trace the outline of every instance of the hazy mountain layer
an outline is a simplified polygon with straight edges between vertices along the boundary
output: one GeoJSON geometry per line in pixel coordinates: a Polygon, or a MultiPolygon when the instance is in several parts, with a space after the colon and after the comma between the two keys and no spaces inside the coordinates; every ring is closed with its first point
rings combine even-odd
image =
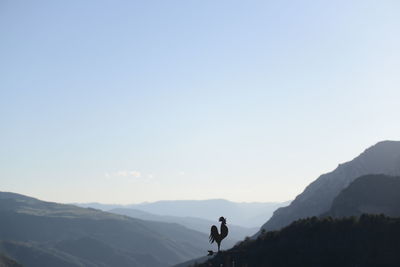
{"type": "Polygon", "coordinates": [[[75,206],[45,202],[32,198],[16,194],[0,192],[0,241],[0,251],[26,266],[149,266],[153,267],[171,265],[204,255],[209,248],[208,235],[188,229],[177,224],[145,221],[91,209],[81,208],[75,206]]]}
{"type": "Polygon", "coordinates": [[[233,202],[221,199],[212,199],[208,200],[187,200],[165,201],[160,201],[156,202],[126,205],[120,205],[93,203],[87,203],[75,204],[82,207],[90,207],[104,210],[106,211],[117,208],[130,208],[143,211],[157,215],[165,216],[186,217],[190,217],[199,218],[214,222],[221,216],[226,217],[229,224],[250,228],[259,227],[269,219],[277,208],[285,206],[289,204],[289,202],[284,202],[280,203],[276,202],[270,202],[260,203],[256,202],[250,203],[243,203],[233,202]]]}
{"type": "MultiPolygon", "coordinates": [[[[191,217],[165,216],[153,214],[139,210],[132,209],[126,208],[120,208],[114,209],[108,211],[114,213],[144,220],[158,221],[165,222],[176,223],[197,231],[202,232],[208,235],[210,234],[210,229],[213,224],[219,224],[216,220],[212,221],[199,218],[191,217]]],[[[223,247],[228,247],[238,241],[243,240],[247,236],[252,236],[257,232],[259,228],[247,228],[235,225],[233,225],[228,222],[229,232],[228,240],[224,240],[225,246],[223,247]]]]}
{"type": "Polygon", "coordinates": [[[289,206],[276,210],[270,220],[261,227],[267,230],[273,230],[282,228],[297,219],[313,216],[317,216],[329,210],[333,200],[337,195],[353,181],[360,176],[370,174],[384,174],[396,176],[400,174],[400,141],[383,141],[367,149],[360,155],[351,161],[340,165],[332,172],[322,175],[305,189],[289,206]]]}
{"type": "Polygon", "coordinates": [[[287,205],[287,202],[281,203],[241,203],[233,202],[221,199],[216,199],[212,200],[189,200],[167,201],[162,201],[151,203],[144,203],[130,206],[130,207],[155,214],[185,217],[198,217],[213,221],[217,220],[221,216],[227,217],[227,222],[234,225],[238,225],[246,227],[258,227],[272,215],[273,211],[280,207],[287,205]]]}

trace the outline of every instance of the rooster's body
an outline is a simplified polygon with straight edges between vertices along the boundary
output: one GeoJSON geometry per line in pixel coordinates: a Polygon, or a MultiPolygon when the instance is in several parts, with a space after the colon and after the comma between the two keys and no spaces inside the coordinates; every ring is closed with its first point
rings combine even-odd
{"type": "Polygon", "coordinates": [[[217,228],[214,224],[211,228],[211,231],[209,239],[210,243],[216,242],[218,246],[218,253],[220,250],[220,246],[221,242],[228,234],[228,228],[226,225],[226,220],[224,217],[220,217],[219,220],[221,223],[220,229],[220,233],[219,233],[217,228]]]}

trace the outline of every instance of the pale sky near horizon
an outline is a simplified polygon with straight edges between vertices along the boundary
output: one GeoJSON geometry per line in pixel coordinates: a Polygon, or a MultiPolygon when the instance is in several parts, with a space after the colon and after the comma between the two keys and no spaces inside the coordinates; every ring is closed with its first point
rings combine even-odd
{"type": "Polygon", "coordinates": [[[399,106],[400,94],[400,1],[341,0],[337,1],[164,1],[34,1],[0,0],[0,191],[10,191],[57,202],[81,202],[132,203],[170,199],[196,199],[223,198],[235,201],[284,201],[292,199],[321,174],[333,170],[340,163],[351,160],[367,148],[382,140],[400,140],[399,106]]]}

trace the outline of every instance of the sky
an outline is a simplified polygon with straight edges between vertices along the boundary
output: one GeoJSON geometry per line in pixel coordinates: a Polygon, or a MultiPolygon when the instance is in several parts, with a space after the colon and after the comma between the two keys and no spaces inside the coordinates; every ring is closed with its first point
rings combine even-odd
{"type": "Polygon", "coordinates": [[[189,0],[104,1],[100,0],[41,1],[0,0],[0,191],[11,191],[50,201],[69,202],[133,203],[171,199],[200,199],[221,198],[243,202],[266,202],[291,200],[320,175],[357,156],[367,148],[382,140],[400,140],[399,106],[400,92],[400,0],[281,1],[189,0]]]}

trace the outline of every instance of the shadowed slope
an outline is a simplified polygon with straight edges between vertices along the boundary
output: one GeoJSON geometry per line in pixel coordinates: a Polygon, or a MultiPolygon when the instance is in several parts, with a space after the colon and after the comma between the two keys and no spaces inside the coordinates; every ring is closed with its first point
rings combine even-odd
{"type": "Polygon", "coordinates": [[[342,191],[340,193],[334,200],[330,209],[327,213],[323,214],[323,216],[341,217],[350,216],[358,216],[365,213],[372,214],[384,214],[387,216],[400,217],[400,177],[395,177],[383,175],[366,175],[358,178],[342,191]]]}
{"type": "Polygon", "coordinates": [[[330,207],[334,198],[355,179],[363,175],[374,174],[400,175],[400,141],[383,141],[365,150],[360,156],[349,162],[340,165],[332,172],[322,175],[308,186],[289,206],[276,210],[270,220],[263,225],[262,229],[269,230],[276,230],[289,224],[296,219],[319,215],[327,211],[330,207]]]}
{"type": "Polygon", "coordinates": [[[211,261],[196,266],[220,266],[229,267],[233,266],[272,267],[304,266],[311,267],[352,267],[356,266],[371,267],[393,267],[400,266],[400,219],[374,215],[362,215],[359,219],[355,218],[335,219],[329,218],[319,219],[315,217],[306,219],[302,219],[295,222],[279,231],[273,231],[262,234],[255,240],[247,240],[229,250],[216,255],[211,261]]]}

